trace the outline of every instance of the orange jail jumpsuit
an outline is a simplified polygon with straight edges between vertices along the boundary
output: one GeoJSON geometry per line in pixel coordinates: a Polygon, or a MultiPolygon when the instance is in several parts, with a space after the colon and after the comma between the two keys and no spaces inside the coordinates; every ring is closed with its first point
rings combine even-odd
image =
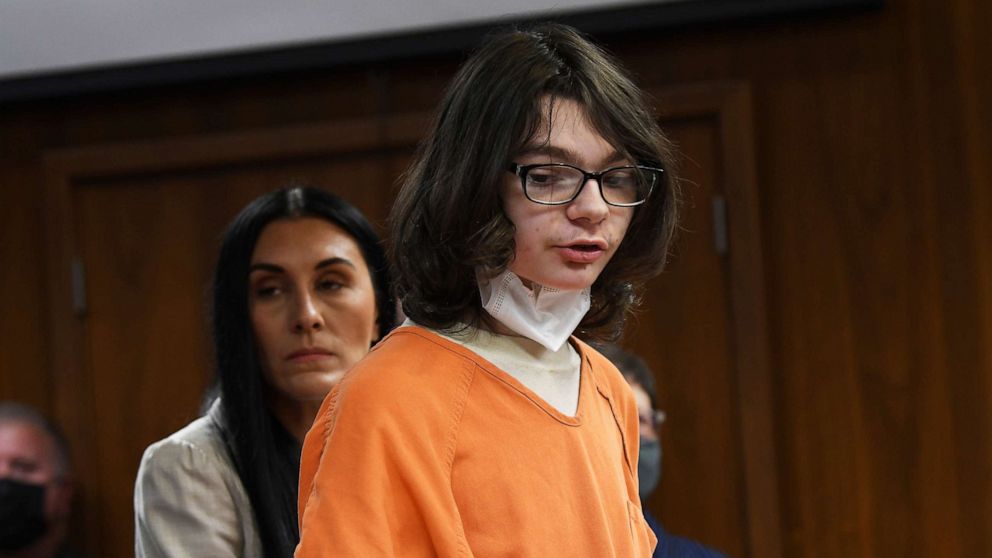
{"type": "Polygon", "coordinates": [[[575,417],[563,415],[507,373],[458,344],[416,325],[397,329],[373,349],[327,397],[304,443],[300,479],[301,541],[295,557],[555,557],[649,557],[657,541],[643,519],[637,492],[638,417],[632,393],[615,366],[574,336],[570,341],[581,355],[580,393],[575,417]]]}

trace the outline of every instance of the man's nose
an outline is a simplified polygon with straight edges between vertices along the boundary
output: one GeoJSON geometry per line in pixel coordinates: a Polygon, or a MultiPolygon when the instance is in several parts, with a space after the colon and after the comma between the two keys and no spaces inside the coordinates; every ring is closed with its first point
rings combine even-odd
{"type": "Polygon", "coordinates": [[[568,214],[571,219],[585,219],[595,223],[602,221],[609,213],[609,207],[603,198],[600,187],[599,179],[589,178],[582,184],[582,188],[578,195],[569,205],[568,210],[568,214]]]}

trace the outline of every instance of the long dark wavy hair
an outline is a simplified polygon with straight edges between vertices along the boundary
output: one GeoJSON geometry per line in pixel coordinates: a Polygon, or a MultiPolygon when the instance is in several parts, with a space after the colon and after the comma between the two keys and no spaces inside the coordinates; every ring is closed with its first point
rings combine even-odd
{"type": "Polygon", "coordinates": [[[356,241],[370,271],[375,297],[379,330],[383,337],[396,323],[396,306],[391,291],[387,260],[379,237],[370,223],[358,209],[337,196],[311,187],[291,187],[266,194],[254,200],[236,216],[223,237],[212,286],[212,325],[217,374],[212,392],[221,396],[227,446],[251,502],[265,556],[269,558],[291,557],[299,540],[297,502],[300,445],[267,409],[265,384],[249,314],[249,269],[252,255],[261,231],[272,221],[304,217],[320,218],[339,226],[356,241]]]}
{"type": "Polygon", "coordinates": [[[576,332],[587,339],[614,339],[622,329],[625,316],[637,303],[636,287],[662,270],[676,225],[679,194],[671,144],[660,129],[641,92],[614,59],[573,28],[557,24],[543,24],[529,29],[504,31],[490,37],[456,74],[403,182],[392,212],[390,256],[404,312],[414,321],[438,329],[449,329],[459,321],[475,325],[484,319],[475,272],[494,276],[508,266],[515,254],[514,227],[503,211],[498,185],[505,178],[507,165],[546,123],[549,130],[556,100],[569,99],[583,106],[594,129],[629,161],[666,170],[661,181],[644,205],[638,206],[619,249],[592,286],[592,305],[576,332]]]}

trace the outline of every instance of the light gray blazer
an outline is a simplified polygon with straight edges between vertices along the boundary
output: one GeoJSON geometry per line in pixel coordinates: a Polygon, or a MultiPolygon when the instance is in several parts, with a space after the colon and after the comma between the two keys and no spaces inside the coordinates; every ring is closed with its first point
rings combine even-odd
{"type": "Polygon", "coordinates": [[[224,424],[219,399],[212,404],[207,414],[168,437],[149,446],[144,453],[138,473],[134,492],[135,524],[135,550],[137,558],[229,557],[263,557],[262,548],[250,501],[227,451],[221,433],[224,424]]]}

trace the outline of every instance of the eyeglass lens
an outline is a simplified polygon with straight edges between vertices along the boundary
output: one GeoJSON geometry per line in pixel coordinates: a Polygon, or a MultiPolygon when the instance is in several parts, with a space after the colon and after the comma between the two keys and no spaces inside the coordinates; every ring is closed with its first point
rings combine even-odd
{"type": "MultiPolygon", "coordinates": [[[[527,172],[524,185],[528,196],[535,201],[549,203],[563,203],[573,198],[586,181],[586,176],[581,170],[567,166],[553,165],[541,165],[532,168],[527,172]]],[[[620,167],[607,171],[599,177],[602,195],[608,203],[626,205],[643,201],[650,192],[656,179],[654,172],[631,167],[620,167]]]]}

